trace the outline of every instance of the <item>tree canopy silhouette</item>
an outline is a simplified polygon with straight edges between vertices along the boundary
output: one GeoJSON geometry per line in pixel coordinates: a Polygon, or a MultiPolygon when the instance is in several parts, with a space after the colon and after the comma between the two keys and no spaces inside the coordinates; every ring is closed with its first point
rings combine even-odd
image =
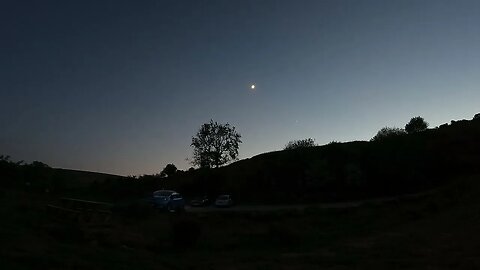
{"type": "Polygon", "coordinates": [[[475,120],[480,119],[480,113],[476,113],[478,114],[475,114],[473,119],[477,119],[475,120]]]}
{"type": "Polygon", "coordinates": [[[173,164],[167,164],[163,170],[161,171],[160,176],[161,177],[169,177],[173,175],[177,172],[177,167],[173,164]]]}
{"type": "Polygon", "coordinates": [[[410,134],[413,133],[423,131],[427,129],[429,124],[421,117],[419,116],[411,118],[411,120],[406,124],[405,128],[405,131],[410,134]]]}
{"type": "Polygon", "coordinates": [[[393,137],[404,135],[406,134],[406,131],[404,129],[393,127],[385,127],[381,129],[377,132],[377,134],[370,140],[373,141],[377,141],[393,137]]]}
{"type": "Polygon", "coordinates": [[[241,135],[236,131],[234,127],[227,123],[225,124],[217,123],[210,119],[210,122],[202,125],[194,137],[193,136],[191,145],[194,149],[193,154],[193,159],[192,163],[200,167],[204,167],[208,168],[213,167],[218,167],[238,158],[238,149],[241,142],[241,135]]]}
{"type": "Polygon", "coordinates": [[[295,140],[289,141],[285,147],[284,146],[284,150],[288,150],[300,148],[311,147],[315,146],[315,144],[314,139],[310,138],[306,138],[308,139],[295,140]]]}

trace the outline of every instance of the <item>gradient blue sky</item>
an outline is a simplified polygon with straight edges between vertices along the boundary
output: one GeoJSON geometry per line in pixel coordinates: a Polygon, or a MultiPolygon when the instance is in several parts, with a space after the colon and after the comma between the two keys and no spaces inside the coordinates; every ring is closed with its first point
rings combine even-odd
{"type": "Polygon", "coordinates": [[[265,152],[281,149],[289,140],[313,137],[319,145],[335,141],[368,140],[383,126],[403,127],[412,116],[422,115],[433,127],[454,119],[470,119],[480,111],[480,1],[405,0],[389,1],[382,0],[282,1],[277,0],[237,1],[33,1],[5,0],[0,5],[0,154],[9,154],[16,160],[40,160],[52,166],[127,175],[157,173],[169,162],[184,170],[190,166],[184,159],[192,155],[191,138],[202,124],[212,119],[234,125],[242,135],[243,143],[240,147],[240,158],[247,158],[265,152]],[[255,82],[258,88],[253,93],[248,87],[255,82]]]}

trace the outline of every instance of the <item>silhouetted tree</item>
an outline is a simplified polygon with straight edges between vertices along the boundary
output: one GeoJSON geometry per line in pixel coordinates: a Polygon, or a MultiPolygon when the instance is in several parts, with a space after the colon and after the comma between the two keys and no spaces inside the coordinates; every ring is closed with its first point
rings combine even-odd
{"type": "Polygon", "coordinates": [[[242,141],[240,140],[241,136],[235,129],[236,128],[227,123],[225,124],[220,124],[210,119],[210,122],[202,125],[196,135],[192,139],[191,145],[194,149],[192,163],[200,167],[204,167],[208,168],[213,167],[218,167],[238,158],[238,147],[242,141]]]}
{"type": "Polygon", "coordinates": [[[48,165],[42,162],[38,161],[33,161],[30,165],[31,167],[40,168],[51,168],[48,165]]]}
{"type": "Polygon", "coordinates": [[[403,129],[398,128],[394,127],[385,127],[381,129],[377,132],[377,134],[370,140],[373,141],[377,141],[382,140],[388,138],[404,135],[406,134],[406,131],[403,129]]]}
{"type": "Polygon", "coordinates": [[[410,134],[413,133],[422,131],[426,130],[429,124],[421,117],[419,116],[411,118],[411,120],[406,124],[405,128],[405,131],[410,134]]]}
{"type": "Polygon", "coordinates": [[[285,145],[284,150],[288,150],[300,148],[312,147],[316,145],[315,144],[314,139],[310,138],[306,138],[308,139],[297,140],[293,140],[288,142],[286,146],[285,145]]]}
{"type": "Polygon", "coordinates": [[[478,120],[476,119],[480,119],[480,113],[476,113],[478,114],[475,114],[473,119],[478,120]]]}
{"type": "Polygon", "coordinates": [[[160,176],[161,177],[169,177],[173,175],[178,171],[176,166],[173,164],[167,164],[163,170],[161,171],[160,176]]]}

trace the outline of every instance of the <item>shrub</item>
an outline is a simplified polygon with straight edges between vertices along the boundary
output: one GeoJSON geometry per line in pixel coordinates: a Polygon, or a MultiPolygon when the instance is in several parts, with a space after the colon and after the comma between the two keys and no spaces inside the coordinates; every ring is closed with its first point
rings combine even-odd
{"type": "Polygon", "coordinates": [[[299,148],[303,148],[316,146],[314,140],[315,139],[309,138],[305,139],[299,140],[293,140],[287,143],[287,144],[284,148],[284,150],[290,150],[299,148]]]}
{"type": "Polygon", "coordinates": [[[405,130],[403,129],[398,128],[394,127],[385,127],[381,129],[377,132],[377,134],[370,140],[372,141],[376,141],[383,140],[389,138],[401,136],[406,134],[405,130]]]}
{"type": "Polygon", "coordinates": [[[427,129],[429,124],[421,117],[419,116],[411,118],[411,120],[406,124],[405,128],[405,131],[410,134],[423,131],[427,129]]]}

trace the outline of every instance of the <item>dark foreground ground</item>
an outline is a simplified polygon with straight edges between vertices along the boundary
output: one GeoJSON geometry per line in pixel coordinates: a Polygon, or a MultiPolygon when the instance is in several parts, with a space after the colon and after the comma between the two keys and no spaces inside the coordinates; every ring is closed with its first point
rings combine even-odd
{"type": "Polygon", "coordinates": [[[271,211],[217,212],[188,212],[181,214],[158,213],[140,203],[127,203],[115,207],[109,221],[77,221],[67,217],[46,214],[46,205],[56,199],[47,195],[25,191],[4,189],[0,191],[1,238],[0,261],[1,269],[337,269],[480,269],[480,175],[455,178],[436,192],[424,196],[365,204],[357,207],[337,208],[308,207],[300,209],[287,209],[271,211]]]}

